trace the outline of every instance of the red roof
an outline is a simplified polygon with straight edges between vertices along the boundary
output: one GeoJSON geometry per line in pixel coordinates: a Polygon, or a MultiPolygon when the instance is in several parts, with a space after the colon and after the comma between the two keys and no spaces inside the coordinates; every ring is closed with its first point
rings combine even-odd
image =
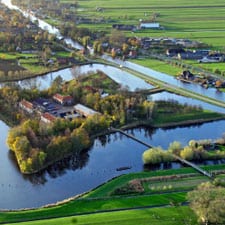
{"type": "Polygon", "coordinates": [[[33,104],[30,102],[23,99],[20,103],[23,107],[30,109],[33,109],[33,104]]]}
{"type": "Polygon", "coordinates": [[[54,95],[53,98],[54,99],[60,102],[65,102],[73,100],[72,99],[72,97],[68,95],[69,96],[64,96],[60,94],[59,95],[58,93],[54,95]]]}
{"type": "Polygon", "coordinates": [[[52,122],[57,118],[51,114],[47,112],[45,113],[44,114],[43,112],[42,117],[50,122],[52,122]]]}

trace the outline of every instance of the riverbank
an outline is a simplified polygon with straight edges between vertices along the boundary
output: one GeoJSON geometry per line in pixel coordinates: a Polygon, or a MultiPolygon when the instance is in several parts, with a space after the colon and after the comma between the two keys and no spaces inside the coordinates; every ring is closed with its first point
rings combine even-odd
{"type": "MultiPolygon", "coordinates": [[[[35,209],[11,210],[5,210],[0,212],[0,224],[9,223],[15,223],[29,221],[34,224],[34,220],[54,219],[71,216],[86,215],[105,212],[109,213],[116,210],[121,211],[121,204],[123,204],[123,210],[134,209],[138,207],[143,208],[147,206],[156,207],[160,205],[169,206],[171,200],[179,204],[185,202],[186,192],[193,189],[195,187],[200,183],[208,180],[207,178],[199,175],[196,171],[191,168],[183,168],[181,169],[177,169],[149,172],[143,172],[124,175],[117,177],[108,181],[96,188],[88,192],[54,204],[35,209]],[[141,193],[113,196],[111,195],[114,190],[127,184],[134,180],[141,180],[147,184],[151,180],[151,186],[145,185],[145,193],[141,193]],[[167,190],[164,188],[165,184],[169,189],[167,190]],[[189,188],[185,187],[189,182],[189,188]],[[179,186],[174,185],[179,183],[179,186]],[[150,187],[156,187],[154,189],[150,187]]],[[[211,171],[219,177],[224,173],[225,165],[217,165],[213,166],[203,166],[202,168],[206,170],[211,171]]],[[[48,224],[47,220],[45,224],[48,224]]]]}

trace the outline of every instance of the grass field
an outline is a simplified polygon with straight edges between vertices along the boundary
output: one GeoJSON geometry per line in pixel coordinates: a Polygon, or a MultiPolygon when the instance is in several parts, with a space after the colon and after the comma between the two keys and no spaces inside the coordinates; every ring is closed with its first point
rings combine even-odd
{"type": "MultiPolygon", "coordinates": [[[[204,42],[217,48],[224,48],[224,42],[225,32],[224,21],[225,3],[221,0],[209,1],[211,0],[200,0],[196,2],[184,0],[174,0],[170,1],[166,0],[160,1],[154,0],[150,2],[147,0],[136,1],[130,0],[125,1],[117,0],[93,0],[89,1],[80,1],[77,13],[90,18],[103,18],[112,21],[106,24],[88,24],[88,27],[92,27],[92,29],[101,30],[107,30],[111,29],[111,24],[116,23],[121,23],[138,25],[140,19],[147,20],[152,19],[153,12],[159,15],[155,20],[166,29],[162,30],[146,30],[135,33],[135,36],[156,36],[187,38],[204,42]],[[97,12],[96,7],[100,7],[104,9],[102,12],[97,12]]],[[[128,35],[133,35],[129,32],[127,32],[128,35]]],[[[71,2],[70,0],[65,2],[71,2]]]]}
{"type": "Polygon", "coordinates": [[[144,58],[146,59],[136,59],[131,61],[133,62],[141,65],[152,69],[160,72],[165,73],[169,75],[175,76],[183,71],[182,70],[182,69],[171,65],[163,61],[161,61],[154,59],[148,58],[144,58]]]}
{"type": "Polygon", "coordinates": [[[122,225],[120,224],[127,225],[137,225],[137,220],[139,225],[149,225],[149,223],[152,225],[180,225],[185,223],[183,222],[188,222],[189,225],[196,225],[196,219],[191,210],[187,207],[183,206],[184,207],[178,207],[156,208],[139,210],[135,210],[114,212],[103,213],[87,215],[69,217],[46,220],[34,221],[28,222],[16,223],[22,225],[54,225],[58,224],[63,225],[95,225],[122,225]]]}
{"type": "MultiPolygon", "coordinates": [[[[79,224],[84,224],[88,221],[88,224],[102,224],[100,218],[101,216],[105,215],[105,222],[111,224],[121,224],[121,221],[128,219],[122,224],[134,224],[129,222],[128,215],[130,212],[138,213],[147,212],[146,216],[151,214],[148,210],[159,210],[161,212],[167,211],[171,216],[167,223],[162,219],[162,223],[157,224],[177,224],[171,219],[174,213],[176,214],[184,209],[192,215],[188,218],[194,218],[194,216],[188,208],[184,207],[170,207],[173,205],[179,205],[186,201],[186,192],[183,192],[183,188],[185,187],[187,182],[191,181],[189,187],[193,187],[203,181],[207,181],[207,179],[202,176],[193,176],[186,180],[180,180],[182,181],[179,187],[176,187],[178,192],[170,192],[157,194],[134,195],[121,198],[117,196],[113,197],[109,194],[117,187],[127,183],[128,181],[139,178],[173,175],[178,174],[194,174],[198,175],[198,173],[191,168],[178,169],[149,172],[144,172],[124,175],[117,178],[108,183],[105,184],[94,190],[80,199],[74,200],[48,208],[42,208],[31,210],[8,212],[0,212],[0,223],[11,223],[34,220],[40,220],[37,224],[69,224],[75,221],[79,224]],[[118,214],[122,213],[124,215],[116,222],[112,217],[112,212],[107,213],[95,214],[101,212],[115,210],[122,210],[118,214]],[[126,209],[134,209],[141,206],[142,210],[122,211],[126,209]],[[170,206],[158,209],[157,207],[161,205],[170,206]],[[79,216],[72,221],[73,218],[68,216],[75,216],[75,215],[79,216]],[[151,209],[146,209],[149,207],[154,207],[151,209]],[[84,214],[84,216],[80,216],[79,214],[84,214]],[[53,220],[44,220],[52,218],[53,220]],[[79,218],[85,218],[84,221],[79,218]],[[54,219],[54,218],[61,218],[63,219],[54,219]],[[91,214],[86,216],[85,214],[91,214]],[[95,219],[93,218],[98,218],[99,220],[95,219]],[[58,221],[64,221],[62,223],[58,221]]],[[[209,171],[225,169],[225,165],[217,165],[213,166],[204,166],[203,168],[209,171]]],[[[184,217],[181,213],[177,220],[180,220],[184,217]]],[[[147,224],[146,219],[143,219],[143,224],[147,224]]],[[[25,224],[36,224],[33,221],[25,224]]],[[[135,214],[131,213],[132,214],[131,218],[135,218],[135,214]]],[[[164,185],[164,181],[159,185],[164,185]]],[[[147,189],[146,193],[150,191],[147,189]]],[[[136,218],[139,222],[138,216],[136,218]]]]}

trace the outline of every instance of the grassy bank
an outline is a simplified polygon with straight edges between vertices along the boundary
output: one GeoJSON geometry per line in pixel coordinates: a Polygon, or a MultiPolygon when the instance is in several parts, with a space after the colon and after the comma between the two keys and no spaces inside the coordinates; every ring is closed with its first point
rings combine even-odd
{"type": "Polygon", "coordinates": [[[149,225],[150,222],[153,225],[178,225],[183,224],[186,220],[189,225],[196,225],[197,221],[191,210],[185,206],[180,207],[153,208],[149,209],[137,210],[124,211],[112,212],[93,214],[87,215],[75,216],[60,218],[45,220],[34,221],[18,223],[16,224],[27,225],[53,225],[57,224],[66,225],[71,225],[75,224],[80,225],[88,225],[86,224],[93,225],[122,225],[120,224],[127,225],[136,225],[137,223],[143,225],[149,225]]]}
{"type": "MultiPolygon", "coordinates": [[[[5,212],[0,212],[0,223],[9,223],[23,221],[36,220],[40,220],[50,218],[55,218],[78,215],[81,214],[89,214],[111,210],[117,210],[134,208],[139,207],[156,207],[160,205],[164,205],[179,204],[186,201],[186,193],[182,191],[185,186],[187,181],[184,180],[180,187],[177,190],[178,192],[161,193],[160,195],[156,194],[136,195],[120,198],[108,195],[117,187],[125,184],[131,180],[135,179],[156,177],[159,176],[163,176],[185,174],[197,174],[193,178],[195,182],[193,186],[198,185],[196,181],[198,174],[197,172],[190,168],[183,168],[181,169],[176,169],[160,171],[150,172],[144,172],[124,175],[117,178],[103,185],[82,197],[82,198],[76,200],[72,200],[63,204],[59,204],[51,207],[45,208],[40,208],[32,210],[23,211],[5,212]]],[[[225,169],[225,165],[219,165],[215,166],[204,166],[203,168],[207,170],[214,171],[218,170],[225,169]]],[[[205,180],[205,177],[200,176],[199,183],[205,180]]],[[[49,224],[47,222],[41,224],[49,224]]],[[[57,221],[56,219],[51,221],[57,221]]],[[[91,218],[91,214],[90,217],[87,218],[91,218]]]]}
{"type": "Polygon", "coordinates": [[[189,125],[196,124],[213,121],[223,119],[225,119],[225,116],[218,113],[207,111],[203,111],[205,112],[196,112],[190,113],[192,112],[186,113],[173,113],[164,115],[166,114],[164,113],[158,113],[153,121],[153,126],[158,127],[167,127],[183,125],[189,125]]]}

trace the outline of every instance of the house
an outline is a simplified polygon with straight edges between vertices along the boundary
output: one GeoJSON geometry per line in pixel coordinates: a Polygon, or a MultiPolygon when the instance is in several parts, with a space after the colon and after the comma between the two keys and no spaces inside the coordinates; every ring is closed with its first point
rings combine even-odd
{"type": "Polygon", "coordinates": [[[41,116],[41,120],[42,122],[50,124],[51,123],[55,121],[56,119],[57,118],[53,115],[47,112],[43,113],[41,116]]]}
{"type": "Polygon", "coordinates": [[[20,108],[29,113],[33,113],[34,109],[34,105],[30,102],[26,100],[22,99],[24,100],[20,101],[19,106],[20,108]]]}
{"type": "Polygon", "coordinates": [[[98,114],[100,113],[88,107],[81,104],[78,104],[74,106],[75,111],[81,115],[85,117],[87,117],[98,114]]]}
{"type": "Polygon", "coordinates": [[[166,55],[172,57],[177,56],[179,54],[184,54],[187,52],[182,48],[171,48],[166,50],[166,55]]]}
{"type": "Polygon", "coordinates": [[[194,79],[194,75],[188,70],[187,70],[183,71],[183,72],[181,76],[183,79],[188,80],[193,80],[194,79]]]}
{"type": "Polygon", "coordinates": [[[179,53],[177,56],[178,59],[184,59],[197,60],[202,59],[205,55],[206,57],[206,53],[197,51],[192,51],[188,50],[185,52],[179,53]]]}
{"type": "Polygon", "coordinates": [[[199,63],[209,63],[218,62],[222,62],[223,61],[223,57],[218,57],[210,56],[206,56],[198,60],[199,63]]]}
{"type": "Polygon", "coordinates": [[[145,22],[144,21],[140,22],[140,26],[139,24],[140,29],[159,29],[160,28],[160,24],[159,23],[149,22],[145,22]]]}
{"type": "Polygon", "coordinates": [[[73,103],[73,99],[72,96],[67,95],[67,96],[62,95],[57,93],[57,95],[56,93],[53,97],[54,100],[62,105],[71,105],[73,103]]]}
{"type": "Polygon", "coordinates": [[[136,26],[134,25],[120,24],[113,24],[112,27],[114,29],[121,30],[132,31],[136,30],[136,26]]]}

